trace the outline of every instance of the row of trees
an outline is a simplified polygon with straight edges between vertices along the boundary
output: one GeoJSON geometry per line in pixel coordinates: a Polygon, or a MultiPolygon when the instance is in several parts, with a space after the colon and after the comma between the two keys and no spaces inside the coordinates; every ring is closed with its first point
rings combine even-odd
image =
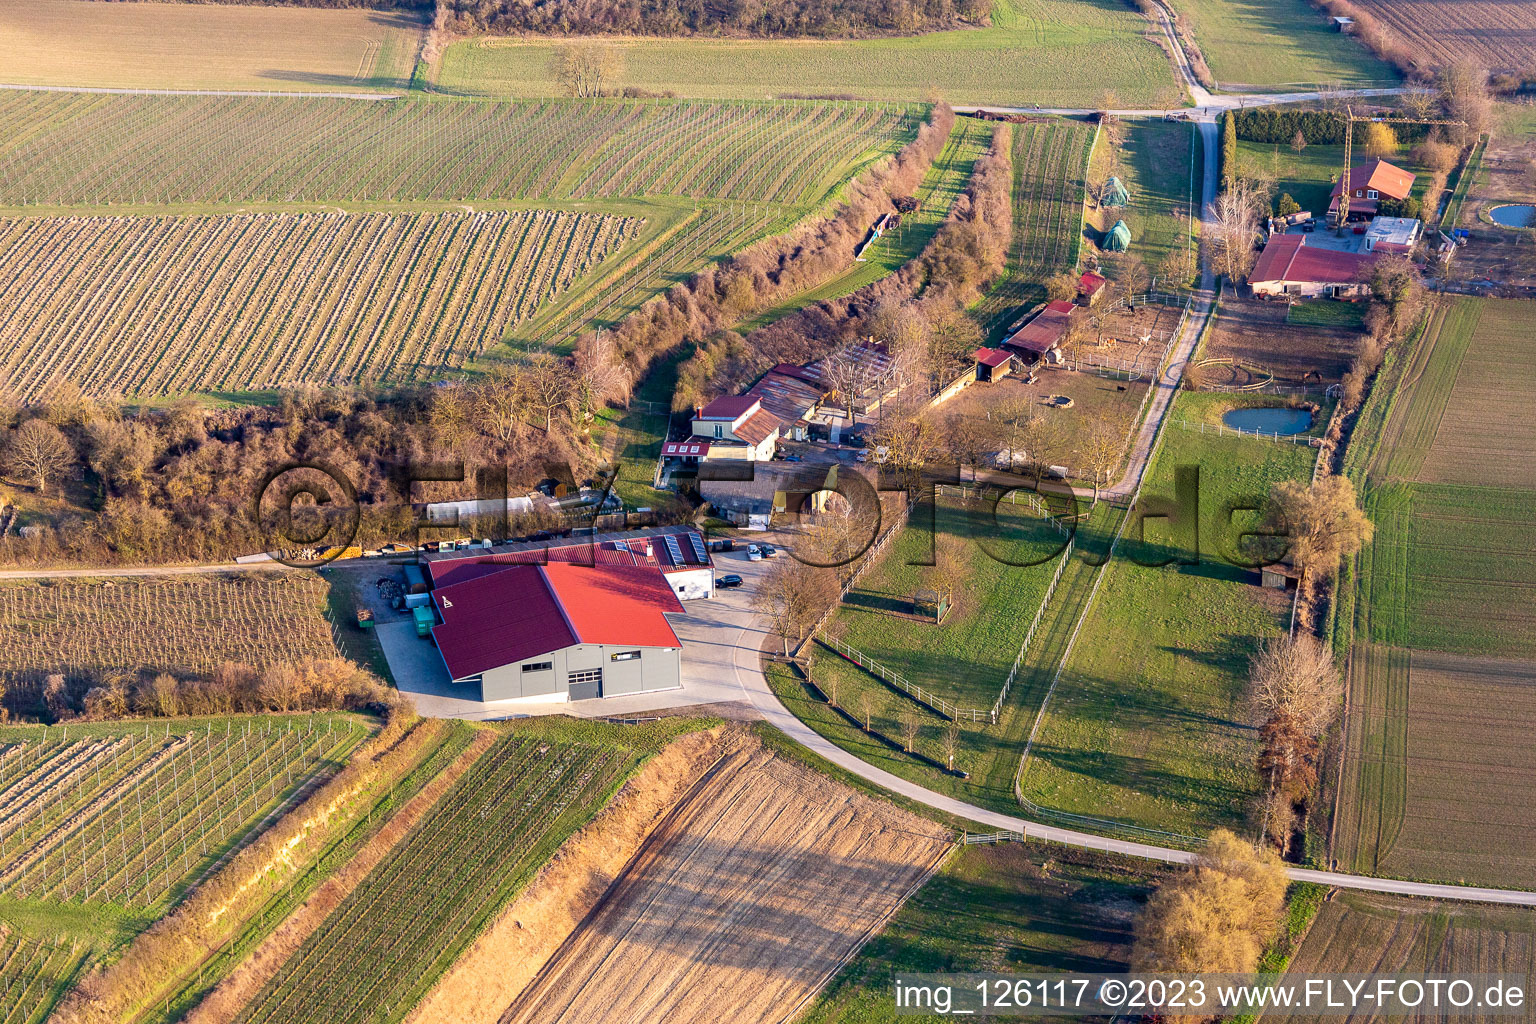
{"type": "Polygon", "coordinates": [[[825,38],[912,34],[988,22],[991,8],[984,0],[845,0],[835,5],[802,0],[722,0],[709,4],[684,3],[677,0],[438,0],[437,24],[440,31],[559,35],[594,35],[607,34],[664,36],[706,35],[825,38]]]}

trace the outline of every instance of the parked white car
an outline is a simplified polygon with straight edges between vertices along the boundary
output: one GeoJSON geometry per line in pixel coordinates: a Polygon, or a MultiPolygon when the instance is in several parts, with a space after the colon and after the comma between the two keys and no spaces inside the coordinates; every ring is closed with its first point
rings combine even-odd
{"type": "Polygon", "coordinates": [[[757,544],[750,544],[747,549],[747,556],[750,561],[758,561],[763,560],[763,553],[757,544]]]}

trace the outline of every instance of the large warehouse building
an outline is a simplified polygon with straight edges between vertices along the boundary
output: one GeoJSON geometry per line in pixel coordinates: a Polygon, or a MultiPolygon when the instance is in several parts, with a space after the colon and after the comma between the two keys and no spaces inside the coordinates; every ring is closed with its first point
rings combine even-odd
{"type": "Polygon", "coordinates": [[[477,565],[459,581],[438,588],[431,595],[441,621],[432,633],[453,684],[468,700],[560,702],[679,688],[681,684],[681,645],[665,615],[684,611],[680,602],[655,567],[611,564],[592,566],[553,561],[546,565],[477,565]]]}
{"type": "Polygon", "coordinates": [[[612,533],[522,542],[425,554],[426,565],[434,589],[482,574],[481,566],[492,564],[541,564],[564,563],[592,566],[646,566],[659,570],[680,601],[714,597],[714,567],[702,534],[691,526],[675,525],[612,533]]]}

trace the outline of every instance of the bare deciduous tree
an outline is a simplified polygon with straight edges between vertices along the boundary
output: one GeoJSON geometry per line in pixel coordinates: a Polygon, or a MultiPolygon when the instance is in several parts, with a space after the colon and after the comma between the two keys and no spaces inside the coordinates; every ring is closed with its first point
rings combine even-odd
{"type": "Polygon", "coordinates": [[[1254,246],[1262,205],[1260,188],[1245,180],[1238,180],[1228,189],[1219,195],[1213,205],[1214,231],[1212,240],[1216,270],[1234,283],[1248,274],[1256,258],[1254,246]]]}
{"type": "Polygon", "coordinates": [[[1311,736],[1319,735],[1337,714],[1342,697],[1343,686],[1339,671],[1327,647],[1312,634],[1300,631],[1296,636],[1269,640],[1250,663],[1251,700],[1266,721],[1281,717],[1290,718],[1311,736]]]}
{"type": "Polygon", "coordinates": [[[1109,474],[1118,466],[1125,446],[1127,427],[1123,421],[1113,420],[1100,420],[1093,425],[1082,445],[1082,454],[1093,474],[1093,500],[1097,503],[1100,483],[1107,483],[1109,474]]]}
{"type": "Polygon", "coordinates": [[[623,71],[624,63],[622,52],[615,46],[596,43],[574,43],[558,47],[551,58],[550,72],[552,77],[573,96],[586,98],[599,97],[610,91],[623,71]]]}
{"type": "Polygon", "coordinates": [[[753,598],[754,608],[767,619],[773,632],[780,637],[784,655],[789,656],[791,643],[800,639],[830,596],[818,570],[789,558],[781,558],[772,563],[761,579],[753,598]]]}
{"type": "Polygon", "coordinates": [[[921,725],[921,719],[916,709],[908,708],[903,710],[900,721],[905,752],[914,753],[916,741],[921,725]]]}
{"type": "Polygon", "coordinates": [[[16,475],[30,478],[39,492],[44,491],[49,480],[66,469],[74,460],[74,450],[60,430],[51,423],[38,419],[31,419],[21,424],[9,437],[5,453],[5,463],[8,470],[16,475]]]}
{"type": "Polygon", "coordinates": [[[946,760],[946,768],[952,773],[955,769],[955,760],[957,755],[961,733],[961,727],[957,721],[950,721],[946,726],[942,735],[943,749],[946,760]]]}

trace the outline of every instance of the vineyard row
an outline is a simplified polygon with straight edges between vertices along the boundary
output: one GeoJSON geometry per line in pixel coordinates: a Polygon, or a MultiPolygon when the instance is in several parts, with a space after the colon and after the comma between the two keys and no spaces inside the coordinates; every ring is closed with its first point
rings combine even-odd
{"type": "Polygon", "coordinates": [[[464,365],[595,266],[640,229],[638,219],[550,211],[468,213],[249,215],[179,218],[94,217],[0,220],[0,384],[26,399],[38,396],[55,380],[72,379],[89,393],[155,394],[276,388],[308,382],[334,385],[424,377],[464,365]]]}

